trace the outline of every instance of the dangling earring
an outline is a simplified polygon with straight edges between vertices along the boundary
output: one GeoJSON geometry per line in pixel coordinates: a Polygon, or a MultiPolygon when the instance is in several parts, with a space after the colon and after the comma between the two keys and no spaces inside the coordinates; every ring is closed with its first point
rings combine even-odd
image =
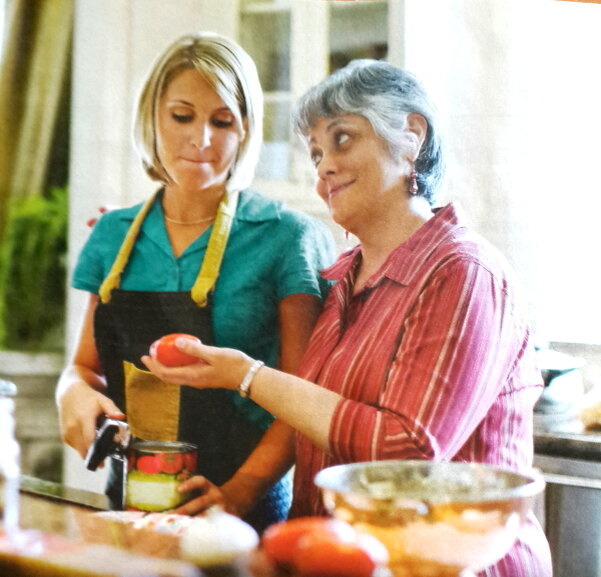
{"type": "Polygon", "coordinates": [[[411,172],[410,177],[410,182],[409,191],[412,196],[418,195],[417,194],[419,190],[417,180],[418,174],[415,170],[411,172]]]}

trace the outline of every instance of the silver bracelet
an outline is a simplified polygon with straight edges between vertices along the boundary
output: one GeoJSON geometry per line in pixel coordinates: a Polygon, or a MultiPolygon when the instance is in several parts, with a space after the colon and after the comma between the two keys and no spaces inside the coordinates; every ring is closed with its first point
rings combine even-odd
{"type": "Polygon", "coordinates": [[[250,388],[253,379],[259,369],[264,366],[264,362],[260,360],[256,360],[252,365],[246,374],[241,383],[238,387],[237,390],[242,397],[249,397],[250,393],[250,388]]]}

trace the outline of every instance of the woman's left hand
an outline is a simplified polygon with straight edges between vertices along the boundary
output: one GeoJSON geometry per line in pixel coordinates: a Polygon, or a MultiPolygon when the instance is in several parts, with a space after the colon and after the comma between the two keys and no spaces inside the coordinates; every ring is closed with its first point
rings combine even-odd
{"type": "Polygon", "coordinates": [[[181,492],[193,492],[195,496],[183,505],[172,511],[172,513],[193,516],[197,515],[202,513],[211,507],[216,505],[226,509],[226,500],[224,495],[220,488],[212,483],[203,476],[197,475],[181,483],[178,490],[181,492]]]}
{"type": "Polygon", "coordinates": [[[232,480],[220,487],[215,485],[203,476],[197,475],[181,483],[179,488],[179,492],[193,492],[195,496],[183,505],[172,511],[172,513],[193,516],[201,514],[213,506],[218,506],[228,513],[238,516],[243,517],[248,513],[258,496],[254,494],[252,485],[247,487],[232,480]]]}
{"type": "Polygon", "coordinates": [[[253,361],[250,357],[237,350],[207,346],[189,338],[181,337],[175,340],[175,345],[182,351],[197,358],[198,362],[182,366],[169,367],[160,363],[155,356],[145,355],[140,359],[150,371],[165,382],[180,385],[186,385],[200,389],[217,387],[221,388],[234,389],[240,384],[253,361]]]}

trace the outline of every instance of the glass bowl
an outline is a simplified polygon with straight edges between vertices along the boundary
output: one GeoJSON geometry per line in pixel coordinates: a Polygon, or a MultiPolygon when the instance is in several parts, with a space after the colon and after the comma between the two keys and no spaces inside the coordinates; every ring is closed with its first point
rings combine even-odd
{"type": "Polygon", "coordinates": [[[340,465],[327,468],[316,474],[315,483],[321,489],[325,506],[333,516],[353,524],[357,529],[375,535],[387,548],[390,555],[390,569],[396,577],[452,577],[468,575],[493,565],[505,555],[513,545],[536,496],[542,492],[545,485],[542,475],[534,470],[529,476],[488,465],[471,463],[419,461],[375,461],[340,465]]]}

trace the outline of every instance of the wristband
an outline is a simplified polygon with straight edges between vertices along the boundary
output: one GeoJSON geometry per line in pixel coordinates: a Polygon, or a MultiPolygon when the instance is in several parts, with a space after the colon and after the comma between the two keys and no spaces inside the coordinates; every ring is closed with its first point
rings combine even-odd
{"type": "Polygon", "coordinates": [[[256,360],[252,365],[246,374],[241,383],[238,387],[237,390],[242,397],[249,397],[250,393],[250,388],[253,379],[259,369],[264,366],[264,362],[260,360],[256,360]]]}

